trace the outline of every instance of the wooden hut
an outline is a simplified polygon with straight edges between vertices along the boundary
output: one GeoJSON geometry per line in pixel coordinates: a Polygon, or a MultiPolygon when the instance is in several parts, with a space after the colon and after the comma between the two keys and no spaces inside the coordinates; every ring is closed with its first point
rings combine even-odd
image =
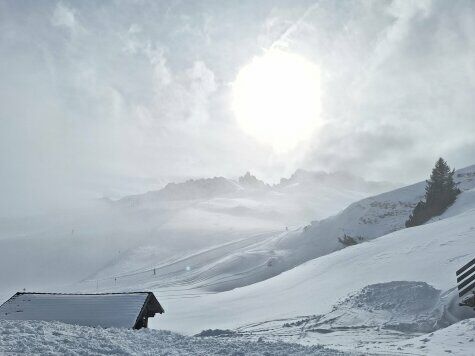
{"type": "Polygon", "coordinates": [[[139,329],[148,327],[148,318],[158,313],[162,314],[164,310],[152,292],[85,294],[39,293],[32,293],[18,292],[8,300],[0,306],[0,320],[30,320],[57,321],[75,325],[92,326],[139,329]]]}

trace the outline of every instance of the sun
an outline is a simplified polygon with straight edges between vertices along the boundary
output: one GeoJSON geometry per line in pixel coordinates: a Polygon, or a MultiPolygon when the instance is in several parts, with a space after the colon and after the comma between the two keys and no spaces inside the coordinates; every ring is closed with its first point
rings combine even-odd
{"type": "Polygon", "coordinates": [[[320,115],[320,74],[317,66],[301,56],[280,50],[269,50],[262,56],[255,58],[240,70],[232,86],[233,101],[232,108],[241,129],[263,144],[270,145],[277,152],[285,152],[293,149],[302,142],[309,139],[321,122],[320,115]]]}

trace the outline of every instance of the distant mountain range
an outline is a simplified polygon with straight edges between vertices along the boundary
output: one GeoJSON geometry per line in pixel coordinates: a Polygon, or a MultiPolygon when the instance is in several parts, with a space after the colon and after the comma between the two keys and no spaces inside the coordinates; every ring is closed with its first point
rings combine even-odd
{"type": "Polygon", "coordinates": [[[369,194],[375,194],[395,188],[396,184],[388,182],[381,182],[367,181],[362,178],[346,172],[338,172],[328,173],[320,171],[310,171],[299,169],[288,178],[282,178],[278,184],[271,185],[264,182],[248,172],[236,180],[220,177],[193,179],[180,183],[167,183],[164,188],[142,194],[130,195],[118,200],[122,203],[137,204],[151,202],[159,200],[186,200],[207,199],[235,194],[253,194],[257,191],[267,192],[271,191],[285,193],[291,191],[295,193],[299,191],[306,192],[313,190],[320,190],[323,188],[338,189],[347,191],[362,192],[369,194]]]}

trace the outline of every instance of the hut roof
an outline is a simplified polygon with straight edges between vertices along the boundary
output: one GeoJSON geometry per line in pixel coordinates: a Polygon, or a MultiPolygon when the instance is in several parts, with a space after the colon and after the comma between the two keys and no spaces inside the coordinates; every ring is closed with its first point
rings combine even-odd
{"type": "Polygon", "coordinates": [[[152,292],[109,293],[97,294],[71,294],[49,293],[24,293],[18,292],[0,307],[0,319],[15,320],[32,320],[55,321],[78,325],[126,328],[137,328],[138,322],[144,318],[153,316],[157,313],[163,313],[164,311],[152,292]]]}

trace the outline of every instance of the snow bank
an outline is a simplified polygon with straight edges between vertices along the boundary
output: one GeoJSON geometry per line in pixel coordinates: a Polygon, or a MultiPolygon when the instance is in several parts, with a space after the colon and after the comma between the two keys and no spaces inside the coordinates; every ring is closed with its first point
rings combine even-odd
{"type": "Polygon", "coordinates": [[[468,319],[457,323],[448,327],[435,332],[423,335],[407,340],[394,342],[378,343],[371,345],[368,349],[372,354],[395,355],[403,354],[418,355],[431,355],[435,356],[444,355],[475,355],[475,319],[468,319]]]}
{"type": "MultiPolygon", "coordinates": [[[[315,315],[285,319],[279,319],[249,324],[229,332],[249,340],[277,340],[302,343],[306,345],[315,344],[323,345],[345,351],[357,350],[370,354],[425,354],[435,355],[449,353],[460,355],[475,355],[475,348],[472,353],[466,352],[475,347],[473,333],[475,313],[465,313],[464,317],[472,316],[472,319],[468,319],[447,328],[447,311],[455,306],[446,303],[444,293],[423,282],[401,281],[386,282],[367,286],[335,304],[330,312],[322,315],[315,315]]],[[[470,311],[469,309],[456,306],[460,310],[470,311]]]]}
{"type": "Polygon", "coordinates": [[[343,353],[318,346],[304,346],[296,344],[277,342],[279,343],[253,342],[237,339],[209,338],[202,338],[188,337],[165,331],[145,329],[137,331],[118,329],[106,329],[69,325],[56,322],[22,321],[0,321],[0,354],[57,355],[179,355],[285,355],[343,355],[343,353]]]}
{"type": "Polygon", "coordinates": [[[315,318],[313,322],[307,324],[307,329],[325,329],[378,327],[406,332],[428,332],[436,330],[439,321],[442,317],[444,308],[440,300],[441,292],[424,282],[400,281],[393,281],[386,283],[380,283],[367,286],[335,305],[330,313],[315,318]]]}

